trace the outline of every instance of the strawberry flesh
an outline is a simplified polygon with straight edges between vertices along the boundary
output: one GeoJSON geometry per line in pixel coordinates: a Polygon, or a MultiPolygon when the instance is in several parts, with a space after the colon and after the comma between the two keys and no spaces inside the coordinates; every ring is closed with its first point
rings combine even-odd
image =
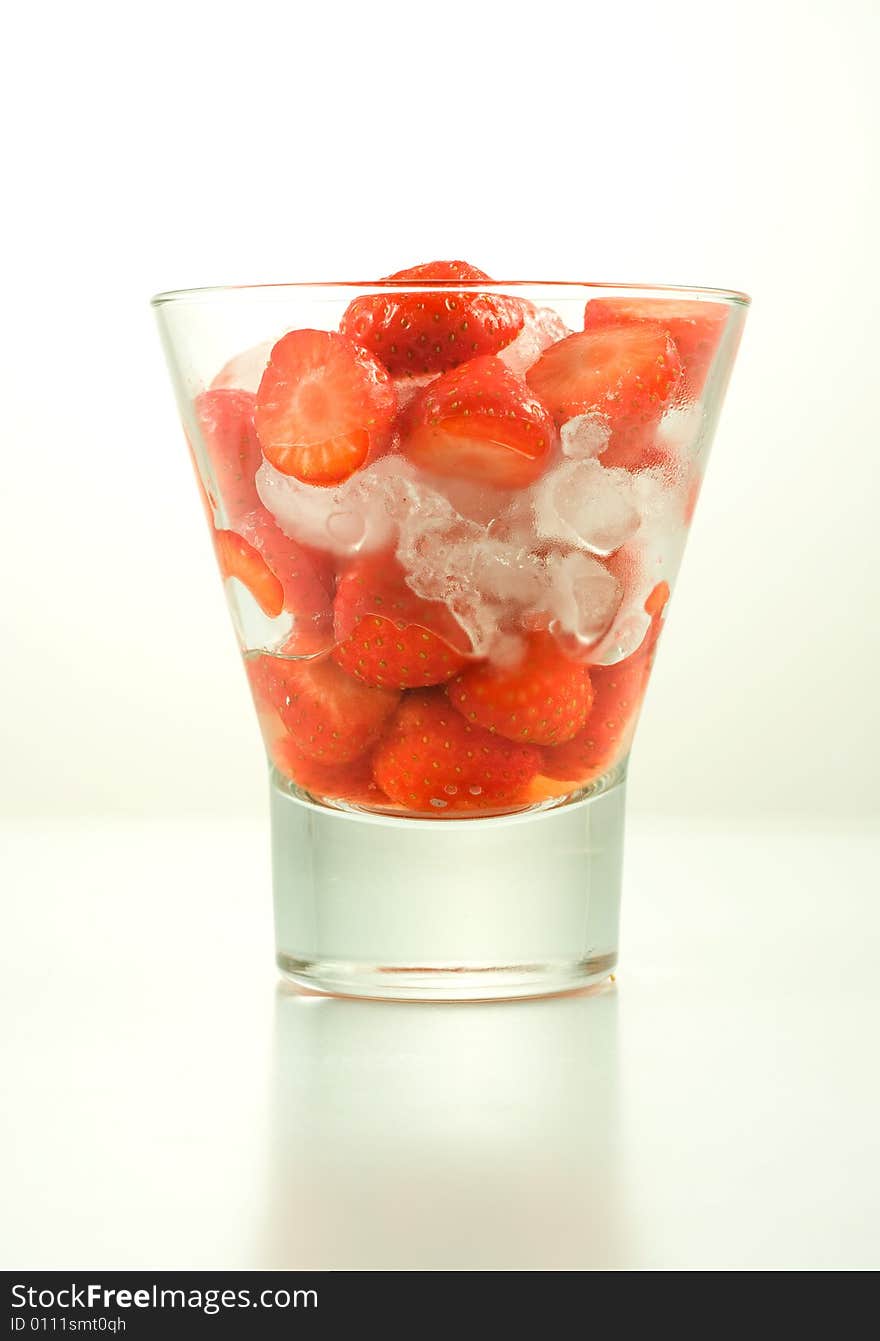
{"type": "Polygon", "coordinates": [[[336,332],[297,330],[287,333],[274,347],[256,397],[255,428],[264,457],[279,471],[313,485],[330,486],[341,482],[387,447],[396,407],[395,391],[387,371],[367,352],[336,332]]]}
{"type": "Polygon", "coordinates": [[[687,397],[697,399],[701,393],[727,321],[727,309],[724,305],[696,300],[649,298],[630,299],[617,298],[597,298],[589,301],[585,310],[584,329],[595,330],[618,326],[628,326],[647,322],[660,325],[674,343],[682,364],[687,397]]]}
{"type": "Polygon", "coordinates": [[[247,588],[262,611],[271,619],[280,615],[284,607],[284,590],[282,584],[255,547],[240,535],[230,530],[218,530],[213,533],[215,550],[223,579],[236,578],[247,588]]]}
{"type": "Polygon", "coordinates": [[[681,378],[681,358],[661,325],[645,322],[636,325],[576,333],[550,347],[526,373],[527,384],[552,413],[559,424],[584,413],[603,413],[611,431],[610,440],[602,455],[602,465],[639,469],[648,463],[658,422],[672,399],[681,378]]]}
{"type": "Polygon", "coordinates": [[[498,358],[488,356],[471,359],[428,385],[410,404],[401,419],[402,451],[408,459],[433,475],[463,478],[499,488],[519,489],[535,481],[546,467],[556,434],[551,416],[521,378],[510,372],[498,358]]]}

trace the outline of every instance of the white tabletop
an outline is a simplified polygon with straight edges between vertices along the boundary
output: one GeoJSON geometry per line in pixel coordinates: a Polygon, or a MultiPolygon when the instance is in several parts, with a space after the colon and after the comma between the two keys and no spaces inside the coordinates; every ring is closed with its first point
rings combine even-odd
{"type": "Polygon", "coordinates": [[[307,998],[279,988],[273,967],[266,834],[260,829],[151,826],[32,827],[4,833],[8,926],[0,946],[4,1099],[0,1116],[0,1185],[4,1190],[0,1266],[7,1268],[508,1268],[531,1269],[876,1268],[880,1265],[880,974],[880,839],[859,833],[696,831],[654,821],[630,826],[622,960],[617,986],[598,995],[499,1006],[406,1006],[307,998]]]}

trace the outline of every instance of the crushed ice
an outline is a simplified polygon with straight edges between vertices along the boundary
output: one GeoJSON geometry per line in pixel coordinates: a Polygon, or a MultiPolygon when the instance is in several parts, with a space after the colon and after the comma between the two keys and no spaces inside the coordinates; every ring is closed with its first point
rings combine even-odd
{"type": "Polygon", "coordinates": [[[572,333],[561,318],[552,308],[535,307],[526,312],[523,328],[512,342],[499,352],[498,356],[510,370],[520,376],[524,375],[546,349],[572,333]]]}
{"type": "Polygon", "coordinates": [[[259,344],[235,356],[226,363],[211,383],[211,389],[237,389],[256,393],[269,359],[275,341],[270,340],[259,344]]]}
{"type": "Polygon", "coordinates": [[[597,460],[587,459],[566,462],[546,474],[532,490],[531,505],[536,533],[539,537],[585,548],[594,554],[606,557],[626,543],[639,527],[640,518],[631,496],[632,475],[623,469],[604,469],[597,460]]]}
{"type": "Polygon", "coordinates": [[[598,412],[588,412],[571,418],[560,426],[560,442],[562,454],[571,460],[583,460],[598,456],[606,447],[610,437],[610,430],[606,416],[598,412]]]}
{"type": "Polygon", "coordinates": [[[562,459],[535,484],[502,509],[499,495],[463,486],[452,498],[412,466],[397,454],[380,459],[335,488],[318,488],[281,474],[265,462],[256,476],[259,496],[286,535],[344,558],[394,548],[410,588],[423,599],[443,600],[468,637],[474,654],[510,666],[523,654],[522,631],[547,628],[565,644],[609,665],[637,649],[649,624],[642,605],[656,582],[675,573],[684,537],[682,493],[661,470],[633,472],[604,468],[594,454],[562,459]],[[638,548],[637,578],[627,583],[626,602],[618,579],[600,560],[632,544],[638,548]]]}

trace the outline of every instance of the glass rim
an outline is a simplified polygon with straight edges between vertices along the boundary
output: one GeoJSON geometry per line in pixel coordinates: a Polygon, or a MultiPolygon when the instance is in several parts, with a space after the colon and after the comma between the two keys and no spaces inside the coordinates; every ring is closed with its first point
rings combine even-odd
{"type": "Polygon", "coordinates": [[[704,286],[599,282],[593,281],[526,280],[463,282],[455,279],[414,283],[408,280],[385,280],[368,281],[308,281],[196,287],[159,292],[149,300],[154,308],[178,304],[211,302],[223,299],[247,297],[264,300],[281,299],[288,295],[303,297],[320,294],[342,294],[353,291],[366,295],[397,292],[420,292],[445,291],[504,294],[519,290],[543,290],[549,296],[574,297],[578,291],[599,291],[622,296],[661,297],[721,302],[731,307],[747,308],[751,303],[751,297],[743,291],[704,286]]]}

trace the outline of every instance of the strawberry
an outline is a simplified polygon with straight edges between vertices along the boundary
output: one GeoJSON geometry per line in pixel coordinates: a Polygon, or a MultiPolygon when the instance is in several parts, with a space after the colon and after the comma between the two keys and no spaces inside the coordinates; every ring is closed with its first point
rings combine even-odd
{"type": "Polygon", "coordinates": [[[681,361],[663,326],[644,322],[637,325],[576,333],[551,346],[525,374],[529,387],[545,403],[560,424],[580,414],[599,411],[606,417],[612,436],[602,455],[602,465],[638,469],[646,464],[646,454],[651,450],[654,431],[681,378],[681,361]]]}
{"type": "Polygon", "coordinates": [[[291,736],[285,732],[284,737],[276,740],[270,751],[270,756],[275,767],[285,776],[310,793],[328,799],[345,800],[359,804],[374,805],[387,804],[387,800],[373,779],[371,759],[368,753],[351,763],[330,765],[318,763],[298,750],[291,736]]]}
{"type": "Polygon", "coordinates": [[[231,525],[235,525],[239,517],[259,504],[255,483],[255,475],[262,461],[260,446],[254,427],[255,396],[242,390],[219,389],[204,392],[195,398],[194,407],[203,442],[213,475],[213,484],[219,497],[210,497],[214,506],[221,505],[231,525]]]}
{"type": "Polygon", "coordinates": [[[490,663],[465,670],[446,688],[450,701],[468,721],[515,741],[543,745],[555,745],[572,739],[585,726],[593,701],[590,674],[586,667],[565,657],[550,633],[539,632],[530,636],[523,659],[513,667],[500,667],[490,663]]]}
{"type": "Polygon", "coordinates": [[[329,658],[311,661],[288,660],[282,657],[262,655],[248,661],[247,670],[258,711],[272,708],[292,738],[294,748],[311,760],[329,766],[350,763],[366,753],[380,736],[399,699],[398,692],[369,687],[348,676],[329,658]]]}
{"type": "Polygon", "coordinates": [[[584,330],[595,330],[650,322],[661,325],[676,347],[682,364],[687,396],[696,400],[700,395],[727,321],[727,309],[724,305],[695,300],[649,298],[597,298],[589,301],[585,310],[584,330]]]}
{"type": "Polygon", "coordinates": [[[331,602],[332,580],[325,559],[306,549],[282,531],[265,508],[260,506],[238,522],[238,534],[261,557],[270,573],[280,582],[282,590],[282,607],[292,615],[294,620],[292,632],[287,644],[286,652],[311,656],[332,646],[332,607],[331,602]]]}
{"type": "Polygon", "coordinates": [[[264,687],[265,673],[254,661],[246,661],[245,665],[250,681],[262,735],[271,762],[280,773],[308,791],[332,799],[343,799],[368,804],[386,801],[372,779],[372,767],[369,753],[348,764],[321,764],[298,749],[276,709],[266,696],[264,687]]]}
{"type": "Polygon", "coordinates": [[[540,764],[540,752],[531,746],[514,744],[469,723],[453,710],[441,690],[430,690],[407,693],[374,757],[374,780],[390,799],[412,810],[436,814],[499,809],[519,802],[540,764]]]}
{"type": "Polygon", "coordinates": [[[437,261],[405,269],[386,278],[392,282],[444,286],[437,291],[420,293],[392,292],[354,299],[343,316],[339,330],[380,358],[391,373],[416,376],[444,371],[476,355],[493,354],[510,343],[523,326],[524,310],[521,301],[502,295],[456,291],[451,285],[492,282],[484,272],[462,261],[437,261]]]}
{"type": "Polygon", "coordinates": [[[660,582],[651,592],[644,606],[652,621],[643,643],[634,654],[612,666],[591,666],[590,673],[595,693],[592,710],[586,726],[574,739],[555,748],[545,750],[542,772],[551,778],[584,780],[610,768],[623,753],[630,743],[650,673],[662,624],[663,612],[669,596],[668,583],[660,582]]]}
{"type": "Polygon", "coordinates": [[[340,667],[370,685],[403,689],[438,684],[448,680],[465,666],[469,642],[443,602],[423,600],[406,584],[402,571],[391,555],[372,556],[353,566],[340,582],[334,606],[335,630],[338,644],[333,654],[340,667]]]}
{"type": "Polygon", "coordinates": [[[644,608],[651,618],[652,623],[647,635],[648,650],[653,651],[661,631],[663,614],[670,597],[670,591],[668,583],[664,580],[655,585],[644,603],[644,608]]]}
{"type": "Polygon", "coordinates": [[[247,588],[264,613],[271,619],[280,615],[284,607],[284,591],[281,583],[256,548],[241,536],[231,530],[218,530],[212,533],[221,573],[224,579],[236,578],[247,588]]]}
{"type": "Polygon", "coordinates": [[[402,451],[410,460],[434,475],[462,477],[500,488],[521,488],[533,482],[546,467],[555,435],[552,419],[521,378],[510,372],[498,358],[486,355],[462,364],[430,384],[411,402],[401,419],[402,451]]]}
{"type": "Polygon", "coordinates": [[[386,370],[368,353],[338,333],[313,330],[295,330],[284,336],[274,347],[256,397],[255,428],[264,457],[278,470],[313,485],[329,486],[341,482],[387,447],[396,407],[395,391],[386,370]]]}

